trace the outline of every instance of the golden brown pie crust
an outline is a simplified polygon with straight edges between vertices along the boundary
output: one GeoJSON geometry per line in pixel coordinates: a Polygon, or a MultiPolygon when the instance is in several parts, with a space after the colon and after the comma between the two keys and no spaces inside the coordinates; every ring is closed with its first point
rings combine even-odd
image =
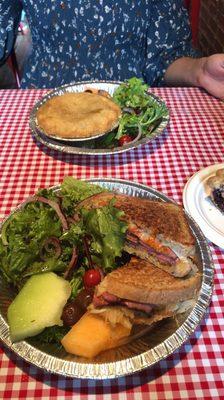
{"type": "Polygon", "coordinates": [[[95,93],[82,92],[80,93],[66,93],[60,96],[55,96],[46,101],[39,109],[37,113],[37,121],[38,125],[47,135],[70,139],[74,138],[76,139],[90,137],[112,130],[116,124],[121,113],[121,108],[112,101],[112,100],[106,97],[95,93]]]}

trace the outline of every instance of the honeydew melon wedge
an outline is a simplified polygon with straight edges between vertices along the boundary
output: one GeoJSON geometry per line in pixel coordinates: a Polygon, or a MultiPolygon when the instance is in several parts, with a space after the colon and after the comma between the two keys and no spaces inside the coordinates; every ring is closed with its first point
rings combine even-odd
{"type": "Polygon", "coordinates": [[[33,275],[26,283],[10,305],[7,314],[9,324],[11,341],[16,342],[24,339],[28,337],[34,336],[42,332],[47,327],[57,325],[61,326],[62,324],[61,316],[63,308],[71,294],[71,288],[69,282],[52,272],[33,275]]]}

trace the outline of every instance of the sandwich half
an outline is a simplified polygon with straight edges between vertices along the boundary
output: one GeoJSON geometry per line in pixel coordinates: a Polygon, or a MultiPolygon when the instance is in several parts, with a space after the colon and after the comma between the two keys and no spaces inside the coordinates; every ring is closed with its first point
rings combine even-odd
{"type": "Polygon", "coordinates": [[[123,219],[128,222],[128,226],[124,250],[133,255],[135,255],[152,263],[156,266],[176,277],[183,277],[192,272],[197,272],[195,238],[193,236],[183,209],[176,204],[154,200],[145,199],[106,192],[91,196],[81,203],[78,207],[95,208],[105,206],[113,199],[115,207],[124,212],[123,219]]]}
{"type": "Polygon", "coordinates": [[[88,310],[79,321],[75,324],[62,340],[62,344],[67,352],[84,357],[93,358],[103,351],[119,346],[136,338],[136,328],[138,338],[153,328],[155,323],[169,317],[174,317],[176,314],[185,312],[193,307],[196,301],[201,282],[201,275],[197,272],[185,278],[176,278],[160,268],[154,266],[147,261],[136,257],[132,257],[129,263],[117,269],[105,276],[101,282],[96,288],[92,303],[88,308],[88,310]]]}
{"type": "Polygon", "coordinates": [[[184,312],[193,306],[196,300],[198,291],[201,284],[201,276],[199,272],[194,273],[184,278],[176,278],[165,271],[153,265],[147,261],[132,256],[130,262],[108,274],[97,287],[93,300],[93,308],[98,309],[104,309],[106,312],[107,307],[123,307],[133,312],[132,319],[134,323],[145,324],[149,325],[158,320],[184,312]]]}

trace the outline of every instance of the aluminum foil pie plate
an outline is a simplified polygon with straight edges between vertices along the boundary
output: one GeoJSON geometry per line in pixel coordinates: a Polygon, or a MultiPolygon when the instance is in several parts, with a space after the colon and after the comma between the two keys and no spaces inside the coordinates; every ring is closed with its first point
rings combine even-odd
{"type": "MultiPolygon", "coordinates": [[[[32,341],[32,345],[28,340],[12,344],[10,339],[8,326],[6,318],[7,313],[7,309],[13,297],[13,293],[4,281],[0,279],[0,339],[14,352],[28,362],[49,372],[71,377],[98,379],[112,378],[131,374],[151,366],[176,351],[190,336],[198,326],[205,315],[211,299],[213,284],[213,265],[207,241],[201,230],[191,217],[187,214],[188,221],[196,241],[196,245],[202,274],[202,283],[198,298],[193,309],[183,314],[179,315],[177,319],[168,318],[159,323],[149,332],[135,340],[118,348],[107,351],[99,355],[92,361],[69,354],[53,345],[41,345],[32,341]]],[[[132,196],[136,196],[169,202],[173,201],[163,194],[152,188],[136,183],[123,180],[111,179],[89,179],[94,184],[98,184],[113,191],[126,194],[132,196]]]]}
{"type": "MultiPolygon", "coordinates": [[[[30,114],[30,119],[29,123],[32,134],[36,140],[51,149],[70,154],[82,154],[93,155],[114,154],[124,152],[128,150],[134,149],[139,146],[150,142],[163,133],[169,122],[169,113],[161,119],[160,123],[155,128],[149,137],[140,138],[139,140],[134,140],[131,142],[119,147],[109,148],[102,148],[98,141],[102,136],[102,134],[96,136],[94,140],[91,138],[85,138],[85,140],[69,139],[62,139],[47,135],[38,125],[37,120],[37,110],[48,100],[55,96],[62,95],[65,93],[75,93],[84,91],[92,88],[107,91],[112,97],[115,90],[121,82],[99,81],[86,81],[73,84],[65,85],[51,91],[40,99],[33,108],[30,114]]],[[[164,105],[163,101],[153,94],[149,93],[155,103],[164,105]]],[[[115,124],[113,128],[114,129],[118,126],[115,124]]],[[[108,133],[109,132],[105,132],[104,135],[108,133]]]]}

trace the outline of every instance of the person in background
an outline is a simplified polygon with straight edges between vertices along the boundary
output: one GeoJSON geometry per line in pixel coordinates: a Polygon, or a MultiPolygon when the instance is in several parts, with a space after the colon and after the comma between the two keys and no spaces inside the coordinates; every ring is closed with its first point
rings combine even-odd
{"type": "Polygon", "coordinates": [[[0,7],[0,63],[4,63],[13,48],[22,10],[24,10],[30,27],[32,38],[32,51],[25,68],[21,88],[53,88],[68,83],[86,80],[103,80],[122,81],[134,76],[141,78],[151,86],[197,86],[203,88],[216,97],[224,99],[224,54],[216,54],[209,57],[202,57],[191,47],[191,37],[187,11],[184,6],[183,0],[119,0],[115,1],[103,0],[38,0],[1,0],[0,7]]]}

